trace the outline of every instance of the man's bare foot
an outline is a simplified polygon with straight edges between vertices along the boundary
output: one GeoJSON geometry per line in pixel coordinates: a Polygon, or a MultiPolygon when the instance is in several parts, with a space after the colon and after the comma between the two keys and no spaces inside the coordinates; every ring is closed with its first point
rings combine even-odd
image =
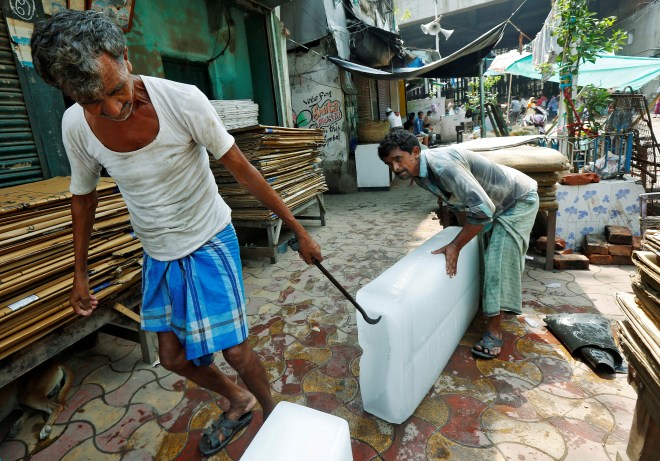
{"type": "Polygon", "coordinates": [[[473,347],[472,352],[475,355],[482,358],[494,358],[498,356],[502,349],[503,341],[501,332],[499,333],[486,331],[478,343],[473,347]]]}
{"type": "Polygon", "coordinates": [[[238,420],[242,416],[247,413],[253,410],[253,408],[257,405],[257,401],[256,397],[252,394],[246,391],[244,398],[241,399],[234,402],[230,401],[230,405],[229,409],[225,413],[225,418],[232,420],[238,420]]]}

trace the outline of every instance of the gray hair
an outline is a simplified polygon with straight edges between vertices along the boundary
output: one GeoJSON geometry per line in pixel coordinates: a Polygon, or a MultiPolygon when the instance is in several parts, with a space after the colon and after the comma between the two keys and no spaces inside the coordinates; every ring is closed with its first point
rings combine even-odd
{"type": "Polygon", "coordinates": [[[126,45],[123,33],[119,27],[112,22],[106,14],[90,10],[85,11],[63,10],[50,19],[39,23],[35,26],[31,41],[32,56],[35,69],[45,82],[57,88],[75,101],[93,101],[104,91],[100,65],[98,59],[104,52],[118,61],[122,59],[126,45]]]}

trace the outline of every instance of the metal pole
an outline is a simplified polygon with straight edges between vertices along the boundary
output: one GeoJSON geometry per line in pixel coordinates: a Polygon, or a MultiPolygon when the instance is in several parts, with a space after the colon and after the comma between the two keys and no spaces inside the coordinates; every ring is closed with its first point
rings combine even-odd
{"type": "Polygon", "coordinates": [[[484,80],[483,76],[484,70],[484,65],[485,59],[481,59],[479,67],[479,81],[480,103],[480,107],[481,129],[481,138],[485,138],[486,136],[485,114],[484,93],[484,80]]]}
{"type": "MultiPolygon", "coordinates": [[[[439,33],[437,33],[436,35],[435,33],[436,49],[437,53],[440,54],[439,49],[439,33]]],[[[434,5],[435,15],[435,19],[439,18],[438,17],[438,9],[437,0],[435,0],[434,5]]]]}

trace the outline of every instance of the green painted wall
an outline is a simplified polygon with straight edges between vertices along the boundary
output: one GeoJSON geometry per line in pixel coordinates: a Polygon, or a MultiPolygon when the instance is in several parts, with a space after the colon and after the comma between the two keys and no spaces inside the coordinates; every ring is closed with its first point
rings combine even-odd
{"type": "Polygon", "coordinates": [[[164,77],[161,55],[201,62],[207,61],[222,51],[229,40],[229,45],[223,55],[214,60],[210,67],[213,94],[216,99],[254,99],[248,49],[245,31],[244,13],[234,8],[227,8],[223,3],[213,0],[150,0],[135,2],[135,10],[132,30],[126,35],[129,49],[129,57],[136,73],[160,77],[164,77]],[[227,22],[233,23],[229,34],[227,22]]]}

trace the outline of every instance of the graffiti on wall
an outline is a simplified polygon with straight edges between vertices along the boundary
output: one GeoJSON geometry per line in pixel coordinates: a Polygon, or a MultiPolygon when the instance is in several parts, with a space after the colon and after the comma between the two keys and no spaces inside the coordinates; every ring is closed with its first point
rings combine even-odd
{"type": "Polygon", "coordinates": [[[20,19],[27,21],[33,20],[35,14],[36,8],[34,0],[10,0],[9,5],[11,13],[20,19]]]}
{"type": "Polygon", "coordinates": [[[294,118],[295,127],[302,128],[319,128],[324,130],[326,146],[333,142],[341,142],[341,129],[344,117],[341,101],[332,97],[332,90],[328,91],[321,91],[315,94],[302,99],[303,108],[298,112],[293,114],[294,118]]]}

